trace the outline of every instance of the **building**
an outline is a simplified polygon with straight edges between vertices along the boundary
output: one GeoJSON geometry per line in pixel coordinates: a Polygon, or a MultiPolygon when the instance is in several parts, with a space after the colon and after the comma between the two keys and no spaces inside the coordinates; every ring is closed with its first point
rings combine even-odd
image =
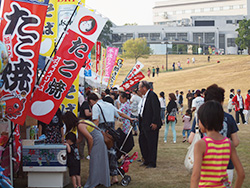
{"type": "Polygon", "coordinates": [[[113,26],[112,31],[113,45],[120,47],[127,40],[133,38],[146,38],[149,45],[153,51],[154,54],[165,54],[167,50],[170,53],[198,53],[198,48],[201,47],[204,53],[208,53],[208,47],[210,46],[220,53],[225,54],[238,54],[238,48],[235,42],[235,38],[237,38],[237,32],[235,31],[238,27],[239,22],[245,18],[249,19],[250,9],[250,0],[190,0],[186,1],[182,0],[169,0],[171,1],[157,2],[153,8],[154,16],[153,15],[154,25],[142,26],[113,26]],[[183,51],[183,45],[186,46],[185,51],[183,51]],[[178,50],[181,46],[182,50],[178,50]]]}

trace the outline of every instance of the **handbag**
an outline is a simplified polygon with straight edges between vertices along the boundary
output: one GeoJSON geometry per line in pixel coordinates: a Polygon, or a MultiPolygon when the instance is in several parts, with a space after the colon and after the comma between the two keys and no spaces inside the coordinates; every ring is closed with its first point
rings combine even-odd
{"type": "Polygon", "coordinates": [[[108,150],[112,148],[114,145],[114,140],[112,136],[107,132],[109,131],[103,132],[105,131],[99,130],[101,129],[97,127],[90,124],[83,120],[79,121],[81,122],[85,122],[84,123],[101,132],[104,138],[104,141],[108,149],[108,150]]]}
{"type": "Polygon", "coordinates": [[[184,164],[187,170],[191,173],[193,168],[194,162],[194,149],[195,143],[201,139],[201,135],[200,135],[197,123],[196,122],[196,126],[195,135],[191,144],[187,149],[188,149],[187,153],[185,157],[184,164]]]}
{"type": "Polygon", "coordinates": [[[175,121],[175,116],[172,116],[168,115],[168,121],[175,121]]]}
{"type": "Polygon", "coordinates": [[[109,126],[106,120],[102,109],[100,105],[97,103],[97,104],[101,111],[102,116],[103,116],[105,128],[108,130],[106,132],[112,136],[114,141],[118,141],[120,139],[120,135],[119,134],[116,130],[109,126]]]}

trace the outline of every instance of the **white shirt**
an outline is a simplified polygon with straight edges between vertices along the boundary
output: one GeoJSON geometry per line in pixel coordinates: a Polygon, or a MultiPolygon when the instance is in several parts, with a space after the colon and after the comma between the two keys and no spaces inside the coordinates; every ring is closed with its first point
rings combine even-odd
{"type": "Polygon", "coordinates": [[[131,98],[130,103],[131,101],[131,111],[132,115],[137,116],[138,116],[138,112],[139,108],[138,110],[139,104],[141,102],[142,98],[137,95],[133,95],[131,98]]]}
{"type": "Polygon", "coordinates": [[[241,109],[245,108],[243,106],[243,101],[242,96],[237,94],[237,99],[239,102],[239,108],[241,109]]]}
{"type": "Polygon", "coordinates": [[[144,109],[146,99],[148,94],[150,90],[148,90],[144,96],[143,96],[140,107],[139,113],[141,117],[142,117],[142,116],[144,109]]]}
{"type": "Polygon", "coordinates": [[[161,97],[159,99],[161,108],[166,108],[166,99],[165,99],[161,97]]]}
{"type": "Polygon", "coordinates": [[[204,98],[200,97],[202,96],[197,96],[194,100],[193,98],[192,104],[192,108],[195,107],[196,108],[195,113],[196,115],[197,113],[199,108],[204,102],[204,98]]]}
{"type": "Polygon", "coordinates": [[[98,102],[96,103],[98,104],[93,105],[92,112],[92,120],[96,120],[99,119],[99,123],[104,123],[104,120],[100,109],[98,105],[96,105],[99,104],[102,110],[106,120],[106,122],[113,122],[115,121],[114,117],[120,117],[118,113],[119,110],[111,104],[102,100],[98,100],[98,102]]]}

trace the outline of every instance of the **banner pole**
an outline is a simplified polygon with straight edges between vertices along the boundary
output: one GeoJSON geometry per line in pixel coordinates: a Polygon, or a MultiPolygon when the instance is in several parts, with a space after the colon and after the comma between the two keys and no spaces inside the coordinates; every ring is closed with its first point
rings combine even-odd
{"type": "MultiPolygon", "coordinates": [[[[59,41],[57,41],[53,51],[52,52],[43,69],[39,77],[38,78],[36,85],[39,85],[40,80],[48,65],[51,60],[52,57],[56,51],[58,46],[59,45],[61,40],[66,32],[69,25],[73,17],[73,16],[77,10],[77,9],[81,2],[81,0],[79,0],[77,5],[74,10],[64,29],[64,33],[63,31],[58,40],[59,41]]],[[[35,86],[33,89],[34,92],[35,88],[35,86]]]]}

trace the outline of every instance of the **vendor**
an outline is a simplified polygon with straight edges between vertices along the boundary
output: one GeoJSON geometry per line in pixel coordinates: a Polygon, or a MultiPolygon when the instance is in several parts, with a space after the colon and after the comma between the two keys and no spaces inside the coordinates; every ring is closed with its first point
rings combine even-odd
{"type": "Polygon", "coordinates": [[[62,116],[62,112],[61,112],[60,108],[59,108],[49,124],[46,124],[40,121],[38,121],[38,125],[39,129],[38,136],[40,137],[43,133],[46,137],[45,142],[47,144],[56,144],[63,143],[64,141],[64,135],[63,124],[61,116],[62,116]]]}

